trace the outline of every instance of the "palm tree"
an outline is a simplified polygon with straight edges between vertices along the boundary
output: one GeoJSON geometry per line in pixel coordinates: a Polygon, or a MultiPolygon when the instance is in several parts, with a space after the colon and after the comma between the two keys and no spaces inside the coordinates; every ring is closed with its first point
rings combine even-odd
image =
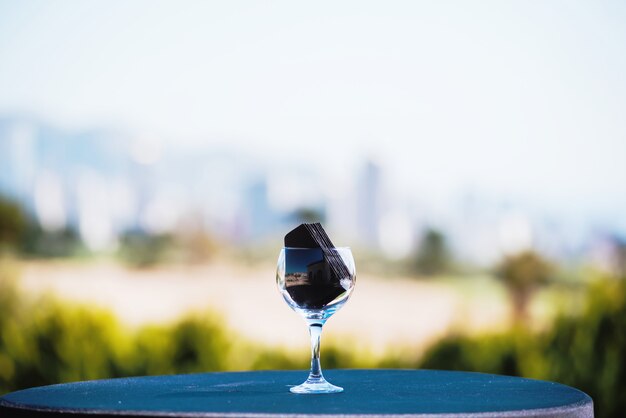
{"type": "Polygon", "coordinates": [[[511,299],[513,311],[513,319],[516,324],[524,323],[527,319],[528,313],[528,306],[534,294],[539,288],[547,283],[550,277],[552,270],[551,264],[539,254],[531,250],[529,250],[510,256],[505,257],[496,268],[496,275],[504,284],[511,299]]]}

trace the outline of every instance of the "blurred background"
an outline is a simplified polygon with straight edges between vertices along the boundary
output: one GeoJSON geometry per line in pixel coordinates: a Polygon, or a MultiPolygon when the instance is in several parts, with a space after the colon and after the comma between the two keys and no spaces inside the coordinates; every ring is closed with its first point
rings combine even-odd
{"type": "Polygon", "coordinates": [[[553,380],[578,387],[593,396],[599,417],[622,416],[626,386],[626,118],[626,6],[619,1],[475,2],[271,2],[132,1],[0,2],[0,393],[43,384],[128,375],[309,367],[306,324],[282,301],[275,287],[275,265],[284,234],[301,222],[321,221],[336,245],[352,246],[360,276],[353,298],[326,326],[322,357],[324,367],[390,367],[471,370],[553,380]]]}

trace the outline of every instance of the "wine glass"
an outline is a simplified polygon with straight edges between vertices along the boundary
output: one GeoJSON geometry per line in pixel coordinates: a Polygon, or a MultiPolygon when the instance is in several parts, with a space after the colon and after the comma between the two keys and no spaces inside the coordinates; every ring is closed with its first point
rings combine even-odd
{"type": "Polygon", "coordinates": [[[344,247],[322,248],[300,248],[286,247],[281,250],[278,260],[276,278],[278,287],[284,299],[291,308],[303,316],[308,325],[311,341],[311,369],[307,380],[300,385],[290,388],[291,392],[301,394],[315,394],[341,392],[343,388],[330,384],[324,379],[320,364],[320,339],[323,326],[329,317],[344,305],[353,291],[356,279],[355,263],[350,248],[344,247]]]}

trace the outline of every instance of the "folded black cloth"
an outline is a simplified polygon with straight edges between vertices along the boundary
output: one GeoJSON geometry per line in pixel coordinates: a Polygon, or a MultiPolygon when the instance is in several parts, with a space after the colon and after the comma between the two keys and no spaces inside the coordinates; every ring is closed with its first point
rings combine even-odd
{"type": "Polygon", "coordinates": [[[351,275],[349,270],[343,261],[329,237],[320,223],[303,223],[285,235],[284,241],[285,247],[298,248],[320,248],[323,253],[325,261],[329,264],[335,279],[338,281],[351,275]]]}

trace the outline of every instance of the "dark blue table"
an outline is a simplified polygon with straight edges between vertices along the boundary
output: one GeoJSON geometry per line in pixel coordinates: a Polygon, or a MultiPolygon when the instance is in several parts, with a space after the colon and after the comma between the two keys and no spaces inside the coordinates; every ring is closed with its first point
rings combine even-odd
{"type": "Polygon", "coordinates": [[[452,417],[593,417],[593,404],[591,398],[579,390],[557,383],[489,374],[424,370],[329,370],[324,373],[330,381],[345,388],[344,393],[317,395],[297,395],[289,392],[289,387],[301,383],[306,377],[307,371],[277,371],[216,373],[113,379],[72,383],[33,388],[15,392],[0,397],[0,416],[62,416],[66,417],[123,416],[210,417],[225,416],[262,417],[288,416],[297,417],[317,415],[350,417],[355,416],[452,417]]]}

